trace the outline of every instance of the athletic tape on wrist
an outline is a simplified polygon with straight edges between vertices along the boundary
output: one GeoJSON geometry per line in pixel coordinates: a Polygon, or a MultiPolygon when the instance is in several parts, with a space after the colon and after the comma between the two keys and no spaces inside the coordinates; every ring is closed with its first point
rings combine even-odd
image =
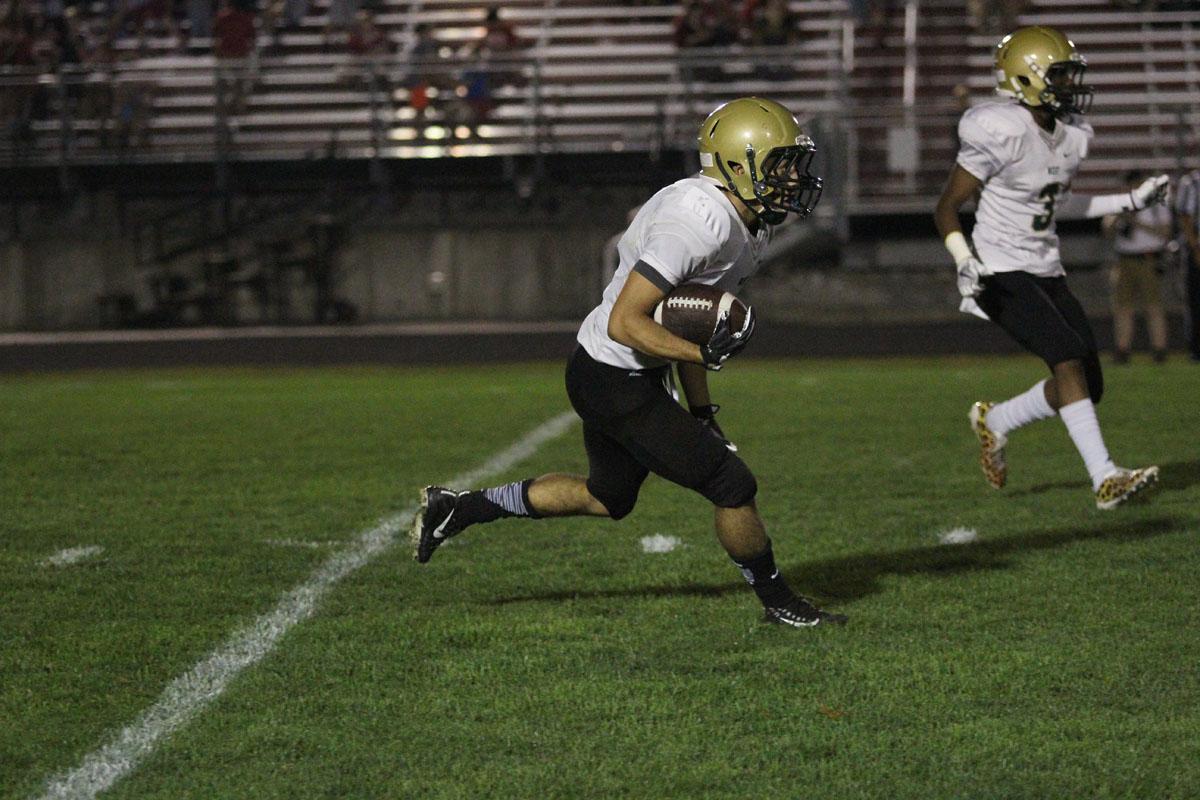
{"type": "Polygon", "coordinates": [[[975,256],[961,231],[953,231],[944,238],[944,245],[954,260],[955,264],[958,265],[975,256]]]}

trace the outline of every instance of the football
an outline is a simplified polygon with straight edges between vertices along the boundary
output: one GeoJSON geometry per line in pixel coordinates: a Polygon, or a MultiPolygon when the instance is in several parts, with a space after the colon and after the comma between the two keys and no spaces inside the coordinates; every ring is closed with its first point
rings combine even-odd
{"type": "Polygon", "coordinates": [[[728,313],[731,330],[735,333],[742,330],[749,312],[749,307],[731,293],[709,285],[688,282],[674,289],[655,307],[654,320],[676,335],[693,343],[703,345],[708,343],[722,315],[728,313]]]}

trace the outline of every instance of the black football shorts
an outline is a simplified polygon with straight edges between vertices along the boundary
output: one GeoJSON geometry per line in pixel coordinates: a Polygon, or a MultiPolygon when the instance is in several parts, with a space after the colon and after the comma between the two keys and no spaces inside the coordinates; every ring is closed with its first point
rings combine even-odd
{"type": "MultiPolygon", "coordinates": [[[[675,401],[664,384],[669,366],[642,370],[622,369],[595,360],[579,345],[567,364],[566,387],[571,403],[583,421],[583,435],[589,463],[588,490],[603,503],[615,519],[627,514],[635,502],[641,485],[651,471],[679,485],[702,493],[721,506],[721,487],[728,482],[718,477],[730,471],[728,461],[737,458],[711,430],[675,401]]],[[[737,467],[749,474],[738,458],[737,467]]]]}
{"type": "Polygon", "coordinates": [[[1023,347],[1043,360],[1051,368],[1069,360],[1098,361],[1096,342],[1089,322],[1080,303],[1070,292],[1063,277],[1041,277],[1020,271],[996,273],[981,280],[983,291],[976,299],[981,309],[1023,347]]]}

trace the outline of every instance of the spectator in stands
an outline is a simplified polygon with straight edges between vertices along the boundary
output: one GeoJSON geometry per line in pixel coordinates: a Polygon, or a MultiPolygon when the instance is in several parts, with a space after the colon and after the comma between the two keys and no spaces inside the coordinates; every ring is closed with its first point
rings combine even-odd
{"type": "Polygon", "coordinates": [[[513,23],[500,18],[498,7],[490,7],[486,13],[483,34],[468,46],[467,55],[474,56],[512,52],[530,46],[530,42],[521,37],[513,23]]]}
{"type": "Polygon", "coordinates": [[[533,43],[520,36],[514,24],[500,18],[498,7],[490,7],[486,13],[484,32],[466,47],[465,56],[474,62],[465,71],[456,92],[464,101],[470,112],[470,127],[476,127],[488,119],[494,107],[494,96],[493,87],[499,85],[520,85],[525,81],[520,67],[513,62],[512,56],[521,49],[529,46],[533,43]]]}
{"type": "Polygon", "coordinates": [[[60,6],[58,14],[46,18],[42,34],[38,46],[42,53],[40,59],[43,69],[57,71],[64,82],[63,94],[68,113],[74,114],[84,90],[82,64],[85,48],[85,44],[77,6],[60,6]]]}
{"type": "MultiPolygon", "coordinates": [[[[752,47],[779,47],[796,44],[800,38],[798,15],[790,9],[788,0],[748,0],[743,9],[743,34],[746,44],[752,47]]],[[[789,58],[756,58],[755,73],[762,79],[779,81],[790,79],[794,74],[789,58]]]]}
{"type": "Polygon", "coordinates": [[[347,31],[354,23],[359,6],[359,0],[331,0],[329,5],[326,28],[326,34],[327,40],[334,32],[347,31]]]}
{"type": "Polygon", "coordinates": [[[992,35],[1007,33],[1019,26],[1018,17],[1027,10],[1029,4],[1028,0],[967,0],[968,23],[975,32],[992,35]]]}
{"type": "Polygon", "coordinates": [[[120,26],[140,38],[148,34],[169,36],[174,39],[179,38],[175,20],[174,0],[125,0],[120,16],[120,26]]]}
{"type": "Polygon", "coordinates": [[[213,36],[213,0],[187,0],[187,13],[189,24],[189,42],[192,47],[199,47],[213,36]]]}
{"type": "Polygon", "coordinates": [[[0,121],[13,141],[26,141],[32,137],[32,120],[39,87],[32,77],[40,65],[37,55],[37,21],[30,15],[24,14],[19,6],[15,3],[0,22],[0,67],[14,68],[19,72],[28,73],[30,79],[0,90],[0,121]]]}
{"type": "Polygon", "coordinates": [[[428,23],[419,23],[413,29],[413,39],[407,50],[407,58],[409,66],[404,85],[408,91],[410,105],[414,110],[418,119],[423,118],[429,110],[435,85],[444,82],[437,80],[438,76],[437,62],[439,58],[440,45],[428,23]]]}
{"type": "Polygon", "coordinates": [[[77,112],[82,119],[97,119],[101,138],[105,135],[113,110],[113,72],[116,56],[108,25],[100,19],[81,26],[82,56],[81,64],[87,73],[77,112]]]}
{"type": "MultiPolygon", "coordinates": [[[[1170,238],[1171,212],[1165,205],[1156,205],[1137,211],[1130,211],[1105,217],[1102,223],[1104,232],[1113,238],[1118,260],[1112,274],[1114,326],[1114,362],[1120,364],[1128,363],[1132,344],[1135,311],[1140,308],[1145,316],[1155,362],[1166,360],[1167,332],[1160,281],[1161,260],[1170,238]]],[[[1125,174],[1126,189],[1133,191],[1145,177],[1139,170],[1131,170],[1125,174]]]]}
{"type": "Polygon", "coordinates": [[[213,44],[213,51],[217,58],[223,60],[237,60],[250,58],[255,53],[257,36],[255,6],[252,0],[221,0],[221,5],[213,26],[214,39],[213,44]]]}
{"type": "Polygon", "coordinates": [[[799,16],[791,10],[788,0],[750,0],[745,5],[743,12],[747,42],[753,46],[782,46],[796,43],[800,39],[799,16]]]}
{"type": "Polygon", "coordinates": [[[850,0],[850,12],[862,35],[870,40],[870,46],[874,49],[878,49],[884,46],[891,9],[897,0],[850,0]]]}
{"type": "Polygon", "coordinates": [[[729,46],[739,41],[739,22],[737,13],[729,0],[684,0],[681,11],[674,21],[674,39],[676,46],[681,48],[729,46]]]}
{"type": "Polygon", "coordinates": [[[257,52],[257,33],[254,0],[221,0],[221,6],[214,23],[213,51],[218,61],[218,104],[228,114],[242,113],[246,99],[255,79],[257,52]]]}
{"type": "Polygon", "coordinates": [[[281,28],[284,30],[294,30],[299,29],[308,13],[310,5],[310,0],[284,0],[281,15],[281,28]]]}
{"type": "MultiPolygon", "coordinates": [[[[142,147],[150,145],[150,122],[156,85],[144,75],[145,74],[114,74],[112,81],[111,136],[108,130],[102,132],[101,141],[102,146],[113,145],[120,151],[124,151],[131,145],[142,147]]],[[[118,61],[132,61],[144,55],[144,45],[135,50],[126,49],[119,51],[118,61]]]]}
{"type": "MultiPolygon", "coordinates": [[[[356,21],[348,36],[347,49],[359,62],[349,68],[353,70],[352,81],[365,85],[371,97],[371,106],[374,111],[386,107],[389,117],[392,109],[391,95],[391,81],[384,61],[392,49],[392,44],[385,30],[377,23],[374,13],[368,9],[360,9],[356,16],[356,21]]],[[[375,123],[382,125],[382,121],[378,116],[374,116],[375,123]]]]}
{"type": "MultiPolygon", "coordinates": [[[[739,40],[739,22],[737,14],[732,5],[725,0],[684,0],[680,13],[673,23],[673,36],[676,46],[681,50],[700,48],[726,47],[735,43],[739,40]]],[[[713,82],[724,80],[727,76],[719,63],[705,57],[682,53],[680,60],[680,75],[686,86],[696,81],[713,82]]]]}
{"type": "Polygon", "coordinates": [[[1181,258],[1183,264],[1186,293],[1187,326],[1186,335],[1190,358],[1194,362],[1200,362],[1200,168],[1189,173],[1180,181],[1175,206],[1180,232],[1181,258]]]}
{"type": "Polygon", "coordinates": [[[367,9],[360,9],[356,16],[356,22],[350,33],[347,44],[349,52],[356,56],[363,57],[385,55],[391,52],[391,43],[385,30],[377,23],[374,13],[367,9]]]}

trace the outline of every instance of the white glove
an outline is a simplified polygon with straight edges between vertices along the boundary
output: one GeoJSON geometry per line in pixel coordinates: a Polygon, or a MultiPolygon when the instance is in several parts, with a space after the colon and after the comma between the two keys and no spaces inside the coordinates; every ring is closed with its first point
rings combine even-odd
{"type": "Polygon", "coordinates": [[[990,270],[980,261],[972,256],[958,263],[957,268],[957,283],[960,294],[965,298],[973,298],[978,296],[982,291],[981,279],[991,274],[990,270]]]}
{"type": "Polygon", "coordinates": [[[1146,179],[1136,188],[1130,191],[1130,196],[1134,210],[1140,210],[1166,201],[1169,184],[1169,176],[1164,174],[1146,179]]]}

